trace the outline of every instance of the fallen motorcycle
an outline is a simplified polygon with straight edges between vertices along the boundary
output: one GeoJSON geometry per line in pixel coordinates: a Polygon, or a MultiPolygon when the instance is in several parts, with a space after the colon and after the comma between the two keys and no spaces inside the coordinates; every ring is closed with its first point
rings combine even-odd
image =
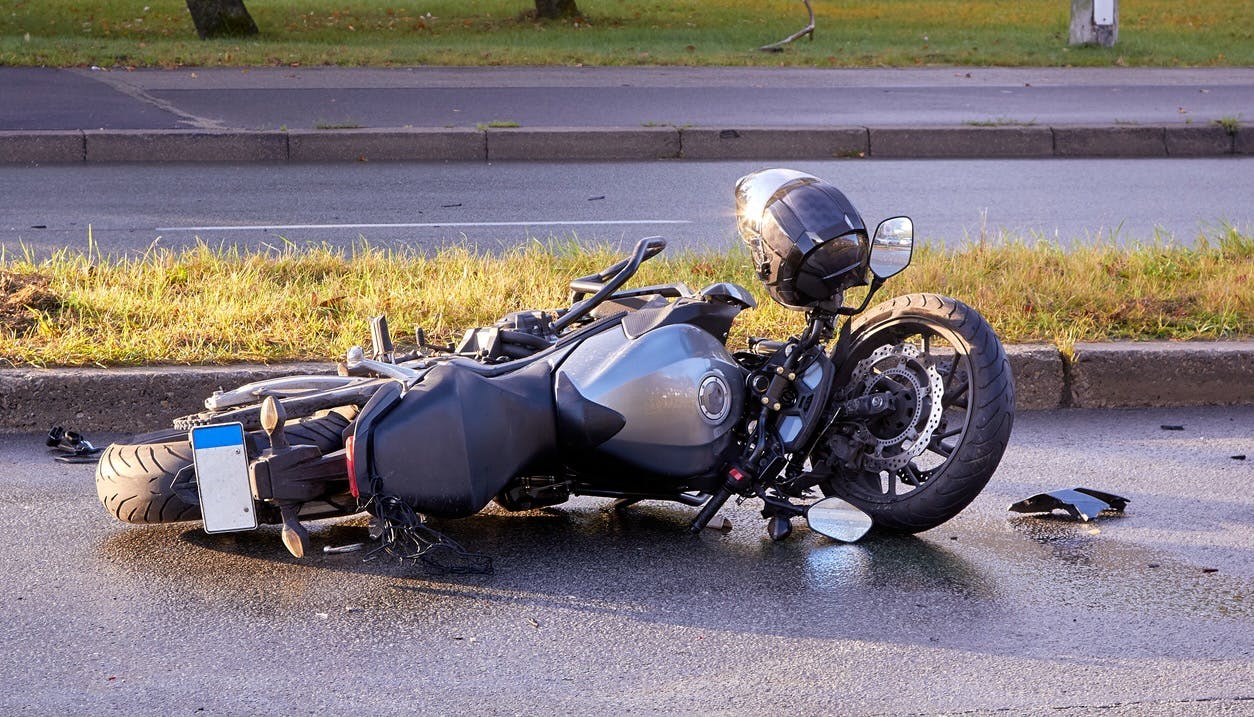
{"type": "Polygon", "coordinates": [[[641,240],[630,257],[572,282],[569,308],[510,313],[491,326],[470,329],[458,347],[432,347],[417,329],[418,349],[399,355],[382,316],[371,320],[372,355],[355,346],[334,375],[286,377],[251,384],[207,398],[204,412],[176,420],[175,427],[107,447],[98,465],[95,484],[104,506],[123,522],[156,523],[201,519],[209,533],[251,529],[262,523],[281,523],[284,544],[299,558],[309,547],[303,520],[368,511],[373,534],[390,553],[423,557],[440,548],[468,555],[427,525],[426,518],[472,516],[494,501],[508,511],[523,511],[559,504],[578,494],[631,502],[663,499],[698,508],[690,529],[700,532],[731,497],[759,499],[771,539],[787,538],[795,518],[805,516],[813,530],[840,540],[856,540],[871,528],[914,534],[950,520],[977,496],[994,472],[1010,437],[1015,393],[1009,363],[998,338],[979,313],[955,299],[930,294],[908,294],[866,309],[883,282],[905,269],[913,252],[913,225],[907,217],[887,219],[869,236],[859,214],[841,191],[814,176],[776,168],[740,178],[735,190],[737,226],[770,298],[805,315],[805,330],[788,339],[751,338],[743,351],[725,347],[734,318],[757,303],[743,286],[719,282],[695,292],[682,283],[624,288],[641,264],[665,249],[661,237],[641,240]],[[859,306],[844,305],[845,291],[870,283],[859,306]]]}

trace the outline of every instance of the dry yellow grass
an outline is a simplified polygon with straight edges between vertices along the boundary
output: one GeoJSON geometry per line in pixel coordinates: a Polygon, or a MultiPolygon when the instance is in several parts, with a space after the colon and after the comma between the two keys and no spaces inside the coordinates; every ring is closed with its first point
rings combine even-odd
{"type": "MultiPolygon", "coordinates": [[[[327,248],[279,250],[261,255],[202,247],[180,252],[156,249],[141,257],[117,258],[63,252],[45,261],[0,259],[0,277],[43,286],[39,304],[6,308],[12,321],[0,322],[0,361],[13,365],[79,366],[329,359],[367,340],[367,317],[386,312],[399,342],[413,341],[413,325],[422,325],[431,341],[455,340],[466,327],[488,324],[511,310],[564,306],[567,281],[605,266],[619,258],[607,249],[535,243],[503,255],[482,254],[456,247],[431,255],[359,246],[346,253],[327,248]]],[[[878,298],[918,291],[945,293],[977,307],[1007,342],[1046,342],[1065,347],[1080,340],[1225,339],[1254,337],[1254,239],[1231,229],[1189,247],[1168,244],[1072,246],[1015,240],[969,244],[953,251],[921,246],[910,269],[889,282],[878,298]]],[[[666,254],[646,263],[632,285],[682,280],[695,288],[720,280],[735,281],[753,290],[762,304],[739,318],[731,343],[742,346],[745,336],[785,336],[801,329],[802,317],[769,302],[751,272],[746,254],[666,254]]]]}

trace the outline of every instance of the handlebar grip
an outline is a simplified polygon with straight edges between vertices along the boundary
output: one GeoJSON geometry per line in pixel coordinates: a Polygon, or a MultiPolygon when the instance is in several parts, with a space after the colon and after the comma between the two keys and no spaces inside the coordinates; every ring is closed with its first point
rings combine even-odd
{"type": "Polygon", "coordinates": [[[667,242],[665,238],[661,236],[655,236],[642,239],[638,244],[645,244],[645,253],[643,258],[648,259],[664,250],[667,246],[667,242]]]}
{"type": "Polygon", "coordinates": [[[733,492],[730,487],[724,485],[707,501],[705,505],[690,525],[689,532],[695,534],[701,532],[728,500],[731,496],[733,492]]]}

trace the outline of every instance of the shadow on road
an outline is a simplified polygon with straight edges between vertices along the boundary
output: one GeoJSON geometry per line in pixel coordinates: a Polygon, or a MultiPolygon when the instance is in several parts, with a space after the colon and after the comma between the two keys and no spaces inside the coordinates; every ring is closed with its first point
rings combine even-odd
{"type": "Polygon", "coordinates": [[[432,630],[447,612],[515,611],[521,615],[574,614],[576,619],[623,618],[635,621],[741,633],[951,647],[988,654],[1029,654],[1063,640],[1070,659],[1084,663],[1118,660],[1130,654],[1158,654],[1162,649],[1153,635],[1122,630],[1122,624],[1149,617],[1186,623],[1201,618],[1223,619],[1250,613],[1241,601],[1246,582],[1158,556],[1142,548],[1092,535],[1093,525],[1031,519],[961,521],[962,528],[941,528],[921,537],[873,536],[855,545],[835,544],[800,527],[789,540],[775,544],[758,531],[761,520],[745,508],[730,516],[737,527],[730,533],[686,534],[689,510],[662,504],[642,504],[620,513],[587,501],[579,506],[511,514],[490,511],[465,520],[434,522],[434,526],[471,549],[494,557],[495,575],[429,575],[419,566],[384,557],[363,563],[361,554],[323,554],[320,547],[360,542],[366,538],[365,519],[355,518],[314,526],[315,553],[301,562],[286,555],[272,526],[255,532],[210,536],[193,524],[128,529],[110,534],[101,545],[101,553],[123,573],[179,584],[183,593],[228,596],[226,609],[284,620],[289,609],[327,591],[382,623],[395,620],[432,630]],[[1119,640],[1076,639],[1087,630],[1095,635],[1115,630],[1119,640]]]}

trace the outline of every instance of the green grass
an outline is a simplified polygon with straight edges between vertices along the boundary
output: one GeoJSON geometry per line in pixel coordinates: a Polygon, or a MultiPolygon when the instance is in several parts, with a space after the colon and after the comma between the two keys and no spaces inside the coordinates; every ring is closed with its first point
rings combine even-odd
{"type": "Polygon", "coordinates": [[[355,129],[362,128],[360,124],[351,120],[334,121],[316,120],[313,128],[325,130],[350,129],[355,129]]]}
{"type": "Polygon", "coordinates": [[[982,127],[1036,126],[1038,123],[1034,120],[1025,121],[1012,119],[1007,117],[1001,117],[991,120],[978,120],[966,121],[962,124],[969,126],[982,127]]]}
{"type": "Polygon", "coordinates": [[[817,28],[815,41],[797,41],[778,54],[757,52],[755,48],[788,35],[804,25],[805,9],[795,0],[768,0],[749,4],[724,0],[641,0],[581,0],[584,18],[540,23],[525,17],[528,0],[481,0],[472,3],[450,0],[251,0],[248,6],[262,33],[255,39],[199,42],[182,0],[147,0],[140,2],[61,0],[10,0],[0,12],[0,64],[70,66],[295,65],[497,65],[501,64],[614,65],[914,66],[919,65],[1254,65],[1254,3],[1228,0],[1141,0],[1122,4],[1118,45],[1112,49],[1066,47],[1070,4],[1064,0],[827,0],[816,4],[817,28]]]}
{"type": "Polygon", "coordinates": [[[1236,135],[1240,129],[1241,123],[1239,116],[1225,116],[1215,120],[1215,124],[1221,127],[1230,135],[1236,135]]]}
{"type": "MultiPolygon", "coordinates": [[[[569,279],[609,265],[619,257],[605,248],[584,249],[571,242],[552,241],[494,256],[451,247],[433,255],[373,248],[363,243],[347,253],[327,248],[287,248],[262,254],[215,250],[203,245],[187,251],[152,250],[140,257],[115,258],[63,251],[46,260],[0,258],[0,280],[7,303],[0,305],[0,362],[13,365],[64,366],[330,359],[367,340],[367,316],[385,311],[401,343],[413,341],[413,325],[422,325],[433,342],[456,340],[467,327],[487,324],[511,310],[563,306],[569,279]]],[[[952,251],[923,245],[910,268],[886,286],[879,298],[922,290],[948,294],[978,307],[1006,342],[1049,342],[1065,348],[1080,340],[1233,339],[1254,337],[1254,237],[1228,229],[1191,247],[1155,243],[1121,248],[1111,244],[1062,246],[1048,242],[1011,239],[971,243],[952,251]]],[[[664,255],[646,263],[632,285],[680,280],[694,287],[726,279],[753,289],[762,305],[738,318],[731,345],[742,345],[747,335],[782,337],[800,330],[803,318],[768,301],[750,270],[745,253],[664,255]]]]}
{"type": "Polygon", "coordinates": [[[517,128],[521,126],[517,121],[509,120],[492,120],[486,123],[478,123],[475,127],[480,131],[492,128],[517,128]]]}

